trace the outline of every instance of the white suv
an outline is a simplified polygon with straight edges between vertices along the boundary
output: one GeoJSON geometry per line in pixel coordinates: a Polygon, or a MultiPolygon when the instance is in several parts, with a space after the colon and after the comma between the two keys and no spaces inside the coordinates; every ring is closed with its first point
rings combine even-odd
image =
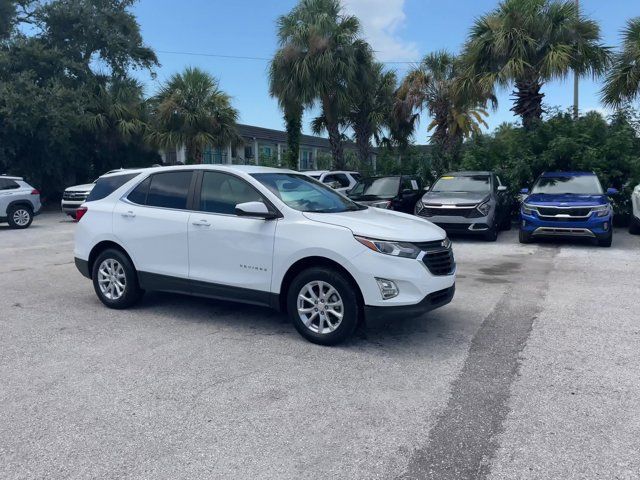
{"type": "Polygon", "coordinates": [[[360,319],[370,316],[389,315],[416,316],[451,302],[455,287],[455,265],[450,242],[443,230],[427,221],[410,215],[360,206],[307,176],[294,171],[254,166],[224,166],[201,165],[154,168],[109,175],[100,178],[88,200],[79,210],[74,252],[76,265],[82,274],[92,280],[97,296],[109,308],[127,308],[137,301],[145,290],[170,291],[274,307],[287,312],[299,332],[311,342],[333,345],[349,337],[360,319]]]}
{"type": "Polygon", "coordinates": [[[24,181],[22,177],[14,177],[3,175],[0,178],[0,223],[8,222],[11,228],[22,229],[29,227],[33,220],[34,216],[40,212],[41,208],[40,192],[24,181]]]}
{"type": "Polygon", "coordinates": [[[630,233],[635,234],[640,234],[640,184],[634,188],[631,198],[632,207],[632,211],[631,222],[629,228],[630,233]]]}
{"type": "Polygon", "coordinates": [[[345,194],[354,187],[362,179],[360,173],[351,171],[331,171],[322,170],[318,171],[305,171],[303,173],[327,185],[329,185],[341,193],[345,194]]]}

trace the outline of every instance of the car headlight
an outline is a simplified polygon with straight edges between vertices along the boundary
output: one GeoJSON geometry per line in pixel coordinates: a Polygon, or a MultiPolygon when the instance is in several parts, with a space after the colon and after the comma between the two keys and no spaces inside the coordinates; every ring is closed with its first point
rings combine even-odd
{"type": "Polygon", "coordinates": [[[420,253],[420,249],[411,243],[387,241],[365,238],[366,237],[355,236],[355,239],[363,245],[373,251],[387,255],[398,257],[415,259],[420,253]]]}
{"type": "Polygon", "coordinates": [[[418,214],[424,207],[424,203],[423,203],[422,199],[419,199],[416,204],[415,206],[414,213],[418,214]]]}
{"type": "Polygon", "coordinates": [[[604,217],[610,214],[610,206],[608,205],[602,205],[592,208],[592,212],[596,213],[597,218],[598,217],[604,217]]]}
{"type": "Polygon", "coordinates": [[[488,201],[481,204],[476,207],[479,212],[484,216],[487,216],[489,213],[491,209],[491,207],[488,201]]]}
{"type": "Polygon", "coordinates": [[[536,211],[536,208],[533,206],[525,203],[525,204],[522,205],[522,213],[528,215],[533,215],[534,211],[536,211]]]}
{"type": "Polygon", "coordinates": [[[373,207],[382,209],[386,209],[390,208],[391,202],[391,201],[386,200],[388,201],[377,201],[370,204],[373,207]]]}

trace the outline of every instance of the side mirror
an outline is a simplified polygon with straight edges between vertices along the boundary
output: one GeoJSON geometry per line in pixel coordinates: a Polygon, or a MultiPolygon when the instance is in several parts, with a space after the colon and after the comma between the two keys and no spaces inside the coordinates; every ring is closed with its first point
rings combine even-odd
{"type": "Polygon", "coordinates": [[[529,193],[529,189],[528,188],[524,188],[520,190],[520,193],[523,194],[527,194],[529,193]]]}
{"type": "Polygon", "coordinates": [[[619,190],[618,190],[614,188],[608,188],[606,194],[609,195],[615,195],[619,193],[619,190]]]}
{"type": "Polygon", "coordinates": [[[501,186],[498,186],[497,191],[500,192],[505,192],[507,191],[507,187],[503,185],[499,185],[501,186]]]}
{"type": "Polygon", "coordinates": [[[254,201],[252,202],[248,202],[237,204],[235,207],[235,212],[236,216],[251,217],[267,219],[273,219],[279,216],[270,211],[266,205],[262,202],[258,201],[254,201]]]}
{"type": "Polygon", "coordinates": [[[430,185],[427,185],[424,187],[424,191],[427,192],[430,190],[430,185]]]}

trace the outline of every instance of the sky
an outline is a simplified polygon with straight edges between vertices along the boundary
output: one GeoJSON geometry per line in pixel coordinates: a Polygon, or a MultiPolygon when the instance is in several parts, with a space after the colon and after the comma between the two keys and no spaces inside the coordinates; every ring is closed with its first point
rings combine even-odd
{"type": "MultiPolygon", "coordinates": [[[[268,60],[277,48],[276,23],[278,17],[288,12],[296,4],[295,0],[140,0],[134,8],[145,42],[156,51],[161,65],[155,71],[155,79],[141,72],[137,74],[146,86],[146,95],[151,95],[172,75],[188,66],[201,68],[218,78],[222,89],[231,95],[233,105],[239,112],[240,122],[268,128],[283,129],[282,115],[275,100],[269,97],[267,74],[268,60]],[[245,58],[225,58],[218,55],[245,58]]],[[[474,19],[497,6],[498,0],[343,0],[344,10],[360,18],[364,36],[371,44],[379,60],[386,63],[387,68],[397,71],[400,78],[427,53],[443,49],[456,53],[460,50],[474,19]]],[[[640,0],[580,0],[582,12],[600,23],[604,44],[615,47],[619,44],[619,34],[627,19],[640,15],[640,0]]],[[[571,107],[573,100],[573,80],[553,82],[544,86],[545,104],[550,107],[558,106],[564,109],[571,107]]],[[[607,114],[598,100],[599,82],[583,78],[580,83],[580,111],[597,110],[607,114]]],[[[490,130],[504,122],[515,122],[508,90],[499,91],[499,108],[488,117],[490,130]]],[[[428,138],[427,128],[420,128],[416,135],[417,143],[426,143],[428,138]]],[[[314,112],[305,114],[304,132],[309,134],[309,124],[314,112]]],[[[423,116],[422,125],[429,124],[423,116]]]]}

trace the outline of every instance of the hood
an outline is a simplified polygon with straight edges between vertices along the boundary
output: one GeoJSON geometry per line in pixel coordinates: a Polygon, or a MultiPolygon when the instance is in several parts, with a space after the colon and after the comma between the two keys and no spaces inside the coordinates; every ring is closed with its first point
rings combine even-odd
{"type": "Polygon", "coordinates": [[[446,237],[445,231],[428,221],[414,216],[393,211],[374,208],[368,208],[364,210],[336,213],[319,213],[305,212],[304,216],[310,220],[348,228],[355,234],[381,240],[387,240],[413,242],[424,242],[441,240],[446,237]]]}
{"type": "Polygon", "coordinates": [[[525,203],[534,204],[544,206],[592,206],[601,205],[609,203],[609,198],[605,195],[558,194],[531,194],[525,199],[525,203]]]}
{"type": "Polygon", "coordinates": [[[91,184],[76,185],[76,186],[69,187],[64,191],[67,192],[89,192],[94,188],[95,184],[91,183],[91,184]]]}
{"type": "Polygon", "coordinates": [[[422,196],[422,202],[426,204],[445,205],[458,205],[462,204],[475,205],[483,201],[489,197],[489,193],[485,192],[428,192],[422,196]]]}

